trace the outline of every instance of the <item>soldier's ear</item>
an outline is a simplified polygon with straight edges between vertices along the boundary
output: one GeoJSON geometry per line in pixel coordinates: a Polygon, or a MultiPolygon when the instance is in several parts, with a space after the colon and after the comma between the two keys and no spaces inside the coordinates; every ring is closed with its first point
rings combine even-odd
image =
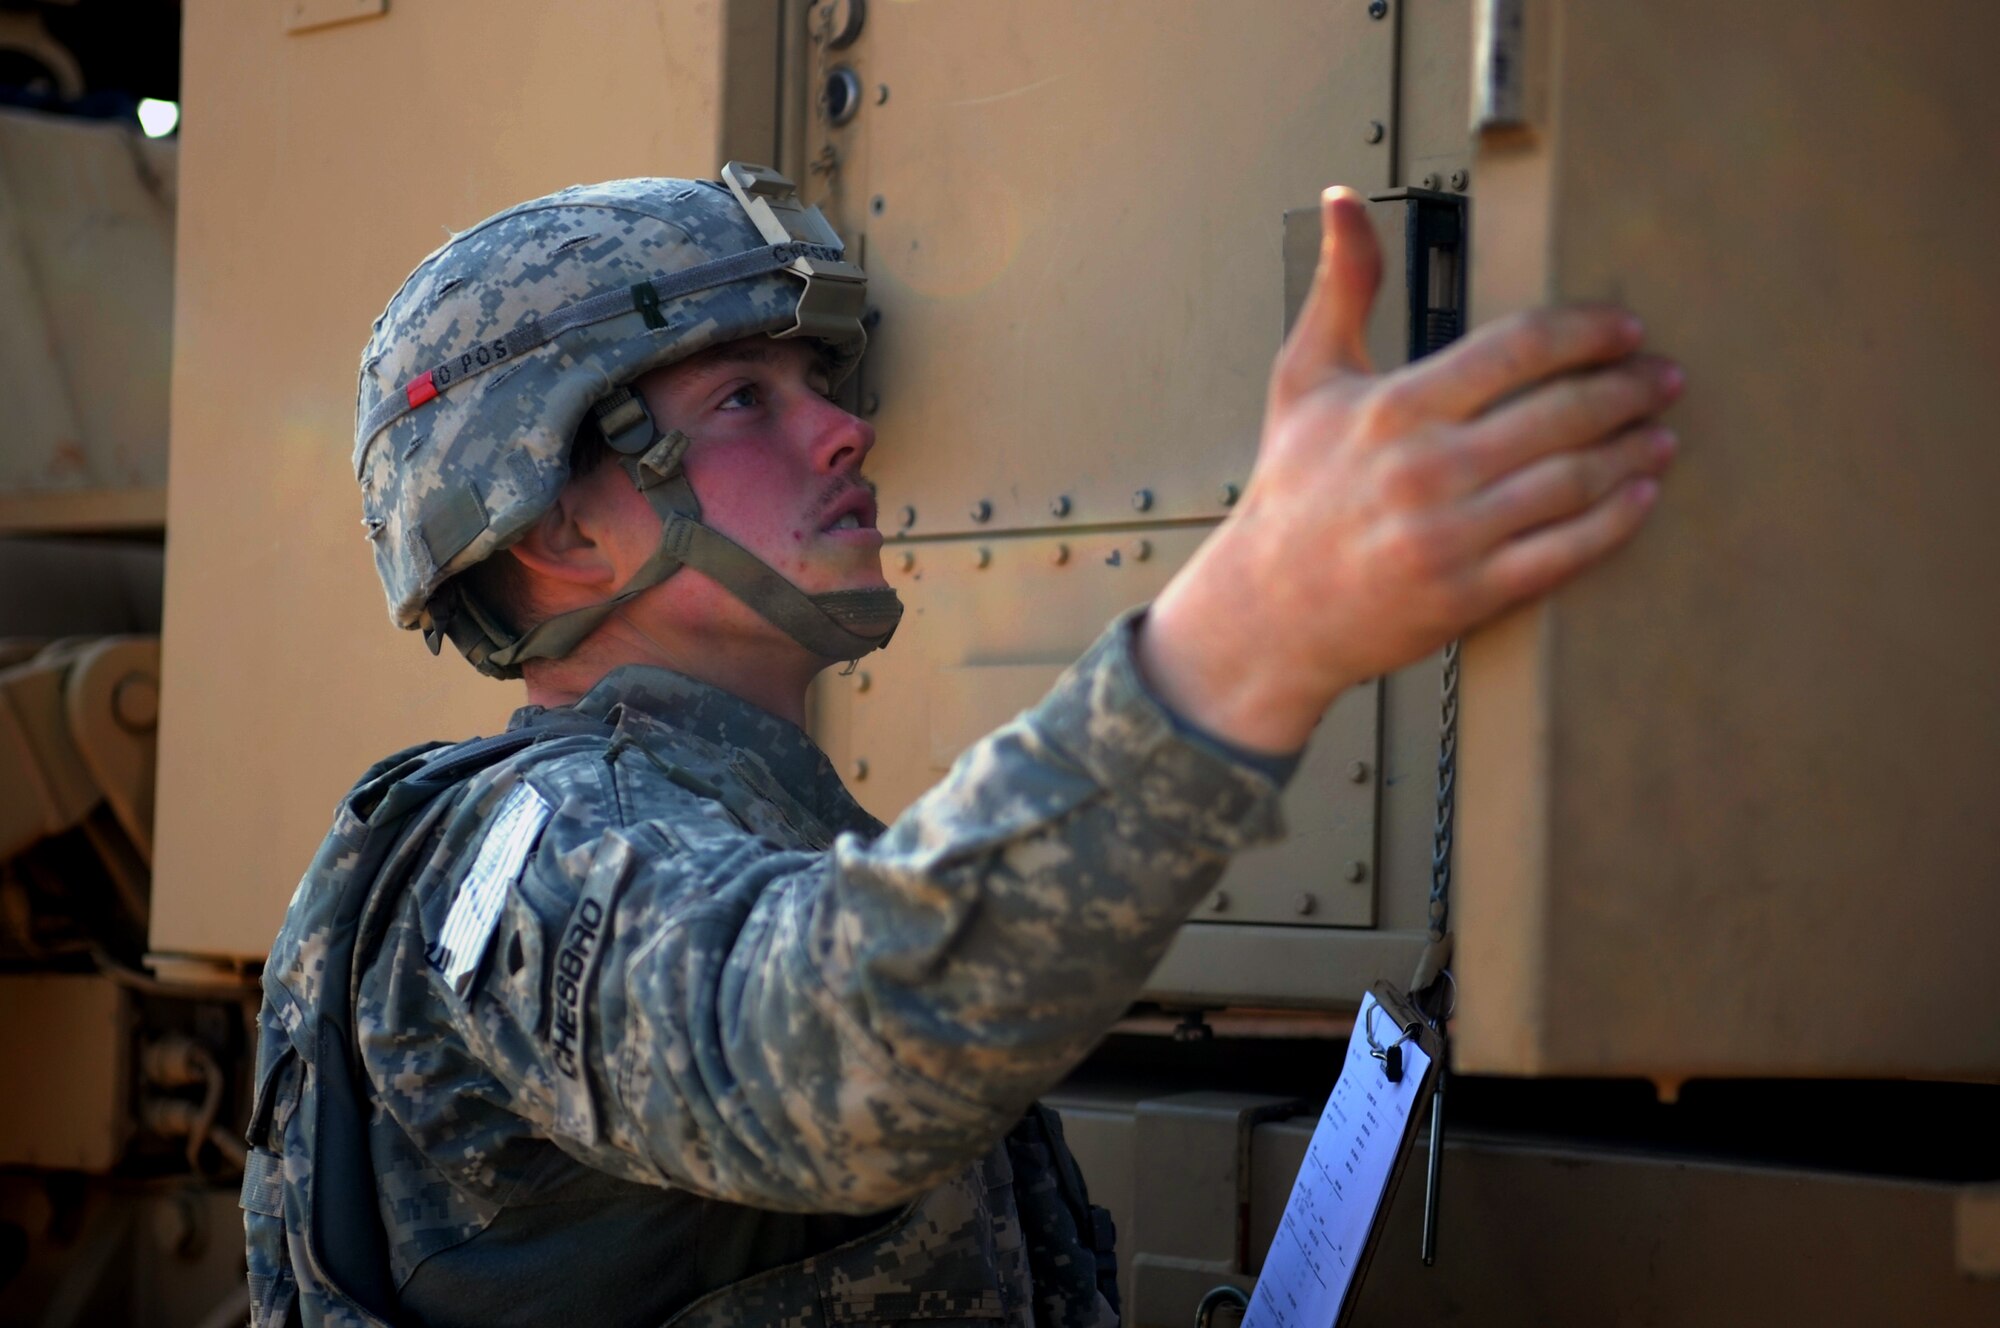
{"type": "MultiPolygon", "coordinates": [[[[559,585],[586,588],[617,584],[620,570],[606,535],[608,526],[605,497],[597,472],[566,485],[554,504],[541,514],[523,536],[503,552],[513,556],[529,576],[559,585]]],[[[616,467],[602,469],[618,479],[625,478],[616,467]]]]}

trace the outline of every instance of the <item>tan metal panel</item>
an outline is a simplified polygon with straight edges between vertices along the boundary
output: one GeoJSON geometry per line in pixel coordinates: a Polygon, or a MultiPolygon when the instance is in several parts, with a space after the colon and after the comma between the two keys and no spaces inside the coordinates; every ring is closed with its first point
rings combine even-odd
{"type": "Polygon", "coordinates": [[[1280,325],[1281,271],[1274,259],[1282,211],[1341,181],[1372,191],[1390,185],[1390,143],[1368,143],[1368,124],[1391,122],[1398,4],[1373,20],[1367,4],[1303,5],[1284,0],[1212,4],[931,1],[872,5],[858,41],[837,53],[819,48],[815,80],[836,65],[854,69],[862,92],[860,109],[843,128],[816,119],[806,142],[813,190],[847,233],[866,232],[872,300],[884,313],[863,390],[878,397],[881,438],[874,465],[890,520],[907,504],[916,534],[1134,520],[1136,493],[1148,492],[1150,516],[1216,517],[1221,486],[1246,477],[1280,325]]]}
{"type": "Polygon", "coordinates": [[[0,522],[15,528],[52,529],[127,525],[136,514],[158,524],[166,467],[177,150],[173,142],[145,140],[134,126],[7,111],[0,114],[0,308],[0,399],[7,401],[7,430],[0,450],[0,522]]]}
{"type": "Polygon", "coordinates": [[[123,1149],[128,1111],[127,1005],[122,991],[108,979],[92,976],[0,976],[0,1071],[20,1088],[0,1095],[0,1165],[109,1171],[123,1149]]]}
{"type": "MultiPolygon", "coordinates": [[[[1114,531],[909,544],[886,551],[890,579],[906,603],[905,621],[891,650],[868,658],[852,676],[824,678],[815,695],[814,733],[870,811],[888,819],[934,784],[960,750],[1035,702],[1118,611],[1150,598],[1207,533],[1206,526],[1178,526],[1133,533],[1114,531]]],[[[1286,798],[1289,840],[1242,855],[1197,915],[1216,920],[1315,927],[1370,926],[1375,922],[1375,841],[1378,689],[1357,688],[1328,714],[1286,798]]]]}
{"type": "Polygon", "coordinates": [[[1687,446],[1652,527],[1607,569],[1471,641],[1465,658],[1458,892],[1461,1065],[1478,1070],[1568,1073],[2000,1076],[2000,975],[1990,953],[2000,925],[2000,838],[1992,831],[1993,756],[2000,743],[1993,663],[2000,650],[1992,571],[2000,556],[1992,395],[2000,262],[1965,226],[2000,209],[2000,82],[1991,75],[2000,11],[1980,2],[1894,7],[1683,0],[1668,6],[1546,2],[1527,6],[1527,129],[1487,141],[1476,165],[1474,312],[1484,318],[1545,298],[1620,298],[1644,314],[1658,346],[1685,362],[1692,386],[1674,417],[1687,446]]]}
{"type": "MultiPolygon", "coordinates": [[[[397,5],[383,18],[285,35],[278,14],[262,6],[213,0],[187,8],[183,204],[179,257],[159,828],[153,948],[260,956],[340,792],[370,762],[403,743],[495,730],[519,700],[519,688],[481,679],[458,659],[428,659],[414,635],[390,628],[358,524],[358,493],[349,467],[355,367],[369,325],[409,269],[448,233],[511,203],[572,183],[639,174],[712,175],[726,149],[742,151],[719,109],[731,100],[722,57],[729,6],[722,3],[496,0],[397,5]]],[[[738,26],[730,56],[748,77],[772,81],[738,26]]],[[[752,134],[768,146],[770,115],[752,134]]]]}

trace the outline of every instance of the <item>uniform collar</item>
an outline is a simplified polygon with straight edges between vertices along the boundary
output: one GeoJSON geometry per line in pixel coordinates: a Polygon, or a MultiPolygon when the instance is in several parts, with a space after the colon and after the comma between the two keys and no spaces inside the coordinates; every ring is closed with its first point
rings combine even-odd
{"type": "MultiPolygon", "coordinates": [[[[821,749],[799,727],[717,687],[664,668],[631,663],[612,670],[568,709],[588,717],[617,723],[619,709],[637,713],[723,749],[751,754],[761,761],[780,786],[835,830],[854,829],[869,833],[879,830],[879,824],[855,803],[821,749]]],[[[507,727],[511,730],[536,724],[552,711],[541,706],[526,706],[515,712],[507,727]]]]}

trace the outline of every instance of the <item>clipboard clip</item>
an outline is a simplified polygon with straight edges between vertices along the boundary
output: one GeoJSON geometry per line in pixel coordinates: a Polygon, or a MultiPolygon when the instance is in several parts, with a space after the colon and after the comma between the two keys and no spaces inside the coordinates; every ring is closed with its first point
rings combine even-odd
{"type": "Polygon", "coordinates": [[[1401,1037],[1385,1048],[1373,1032],[1373,1020],[1377,1010],[1381,1008],[1379,1004],[1369,1006],[1363,1022],[1363,1034],[1371,1049],[1369,1055],[1382,1063],[1385,1077],[1391,1083],[1400,1083],[1404,1072],[1404,1060],[1402,1046],[1416,1036],[1420,1023],[1414,1019],[1403,1028],[1401,1037]]]}

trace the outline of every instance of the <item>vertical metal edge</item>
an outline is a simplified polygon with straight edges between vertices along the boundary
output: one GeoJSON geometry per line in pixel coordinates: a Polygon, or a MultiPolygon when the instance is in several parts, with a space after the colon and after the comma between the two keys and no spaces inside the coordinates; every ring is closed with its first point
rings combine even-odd
{"type": "Polygon", "coordinates": [[[1392,26],[1389,35],[1390,42],[1386,148],[1388,155],[1389,172],[1387,188],[1400,188],[1406,183],[1403,159],[1403,107],[1404,9],[1408,0],[1402,2],[1391,4],[1388,18],[1392,26]]]}
{"type": "Polygon", "coordinates": [[[1371,930],[1384,928],[1385,910],[1382,840],[1385,834],[1382,805],[1385,764],[1385,729],[1387,721],[1387,703],[1388,677],[1379,677],[1371,683],[1373,713],[1371,743],[1368,758],[1370,773],[1367,792],[1369,821],[1368,864],[1371,899],[1369,914],[1371,930]]]}
{"type": "Polygon", "coordinates": [[[1472,133],[1479,134],[1494,130],[1523,128],[1527,124],[1525,84],[1525,0],[1476,0],[1472,79],[1472,133]]]}
{"type": "Polygon", "coordinates": [[[803,195],[805,184],[807,121],[810,103],[807,81],[810,59],[806,0],[776,0],[779,12],[775,86],[773,92],[777,130],[774,152],[776,168],[799,184],[803,195]]]}
{"type": "Polygon", "coordinates": [[[784,10],[766,0],[726,0],[720,19],[720,69],[716,164],[738,159],[773,164],[781,133],[781,75],[784,10]]]}

